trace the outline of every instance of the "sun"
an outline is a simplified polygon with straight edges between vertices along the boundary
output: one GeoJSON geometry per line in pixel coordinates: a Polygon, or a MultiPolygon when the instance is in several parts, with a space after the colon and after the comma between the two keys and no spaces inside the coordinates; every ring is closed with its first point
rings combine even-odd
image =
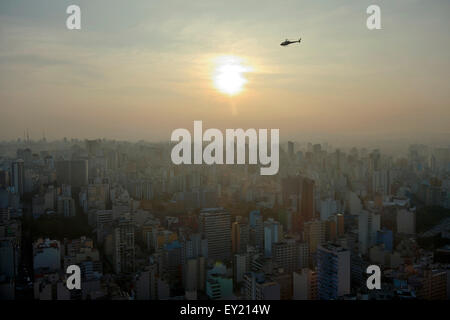
{"type": "Polygon", "coordinates": [[[245,64],[242,58],[234,56],[220,56],[215,61],[215,68],[213,74],[213,81],[214,87],[220,92],[232,96],[236,95],[242,92],[245,85],[248,81],[245,77],[245,73],[252,71],[252,67],[245,65],[245,64]]]}

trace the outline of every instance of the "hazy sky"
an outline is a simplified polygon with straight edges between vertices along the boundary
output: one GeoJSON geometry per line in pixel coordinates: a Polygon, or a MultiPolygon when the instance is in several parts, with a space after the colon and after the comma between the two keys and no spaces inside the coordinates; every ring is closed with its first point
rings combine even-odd
{"type": "Polygon", "coordinates": [[[22,136],[27,127],[32,137],[40,138],[44,129],[48,139],[60,137],[168,140],[172,131],[181,127],[192,130],[193,120],[203,120],[204,127],[231,128],[280,128],[280,139],[294,139],[311,136],[324,137],[419,137],[423,135],[448,135],[450,119],[450,18],[450,0],[354,0],[234,1],[110,0],[106,1],[20,0],[0,0],[0,139],[13,139],[22,136]],[[213,86],[214,59],[223,55],[233,55],[241,58],[253,71],[245,74],[248,81],[243,92],[231,98],[217,91],[213,86]],[[66,30],[66,7],[71,4],[80,5],[82,13],[82,31],[66,30]],[[373,3],[380,5],[382,12],[382,30],[369,31],[366,27],[366,8],[373,3]],[[283,48],[278,44],[286,38],[295,39],[301,36],[302,43],[283,48]]]}

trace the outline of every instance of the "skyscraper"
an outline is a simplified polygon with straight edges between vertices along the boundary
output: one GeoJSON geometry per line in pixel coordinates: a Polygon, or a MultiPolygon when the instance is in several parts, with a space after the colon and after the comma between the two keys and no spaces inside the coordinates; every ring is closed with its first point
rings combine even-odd
{"type": "Polygon", "coordinates": [[[294,143],[292,141],[288,141],[288,155],[290,159],[293,159],[294,155],[294,143]]]}
{"type": "Polygon", "coordinates": [[[295,239],[290,238],[284,240],[280,242],[274,243],[272,247],[272,256],[274,262],[278,268],[282,268],[284,272],[291,272],[295,271],[298,267],[298,245],[295,239]]]}
{"type": "Polygon", "coordinates": [[[259,210],[255,210],[255,211],[250,212],[249,216],[250,224],[250,244],[256,247],[257,250],[261,252],[263,251],[264,241],[264,230],[263,217],[259,210]]]}
{"type": "Polygon", "coordinates": [[[302,269],[293,273],[293,300],[312,300],[316,299],[317,283],[317,276],[316,272],[308,268],[302,268],[302,269]]]}
{"type": "Polygon", "coordinates": [[[416,215],[415,211],[409,210],[408,210],[404,208],[397,210],[397,218],[396,216],[397,224],[397,231],[398,233],[409,234],[415,234],[416,230],[416,215]]]}
{"type": "Polygon", "coordinates": [[[257,273],[252,272],[244,274],[244,286],[245,298],[248,300],[280,300],[280,285],[276,282],[270,279],[266,279],[264,273],[257,273]]]}
{"type": "Polygon", "coordinates": [[[55,165],[58,184],[65,184],[70,185],[74,188],[79,188],[88,185],[88,161],[83,159],[78,160],[62,160],[56,161],[55,165]]]}
{"type": "Polygon", "coordinates": [[[310,252],[311,254],[315,253],[319,245],[325,243],[326,237],[326,232],[327,222],[320,220],[314,220],[305,223],[304,228],[305,232],[304,233],[304,240],[308,243],[310,252]]]}
{"type": "Polygon", "coordinates": [[[312,220],[315,216],[315,201],[314,192],[315,184],[314,180],[309,179],[304,177],[303,181],[302,186],[300,215],[301,219],[301,226],[306,222],[312,220]]]}
{"type": "Polygon", "coordinates": [[[80,159],[82,160],[72,160],[71,163],[71,183],[72,187],[77,188],[88,185],[88,161],[86,160],[80,159]]]}
{"type": "Polygon", "coordinates": [[[231,218],[229,213],[222,208],[211,208],[209,209],[203,209],[200,213],[200,218],[199,225],[202,236],[207,239],[208,245],[208,258],[218,260],[227,260],[231,259],[231,218]]]}
{"type": "Polygon", "coordinates": [[[22,197],[24,193],[25,178],[24,165],[24,160],[20,159],[12,163],[12,183],[11,183],[14,188],[14,192],[19,194],[22,197]]]}
{"type": "Polygon", "coordinates": [[[303,231],[304,223],[311,220],[315,217],[315,199],[314,194],[315,184],[314,180],[300,176],[296,176],[292,177],[287,177],[282,180],[282,193],[283,203],[294,210],[293,225],[293,231],[299,232],[303,231]]]}
{"type": "Polygon", "coordinates": [[[10,175],[8,171],[0,169],[0,188],[7,188],[10,184],[10,175]]]}
{"type": "Polygon", "coordinates": [[[280,241],[281,239],[282,231],[280,223],[270,218],[264,222],[264,253],[265,257],[271,257],[272,255],[272,244],[280,241]]]}
{"type": "Polygon", "coordinates": [[[358,223],[359,249],[362,254],[367,254],[369,248],[376,243],[376,239],[377,233],[380,229],[380,215],[373,212],[372,211],[362,210],[358,217],[358,223]]]}
{"type": "Polygon", "coordinates": [[[17,272],[17,263],[18,261],[16,249],[14,245],[14,241],[9,238],[0,238],[0,275],[6,276],[8,278],[14,278],[17,272]]]}
{"type": "Polygon", "coordinates": [[[247,245],[249,244],[249,225],[246,223],[236,221],[232,225],[232,252],[235,253],[245,253],[247,249],[247,245]]]}
{"type": "Polygon", "coordinates": [[[120,218],[116,221],[114,221],[113,242],[114,247],[113,256],[113,263],[114,269],[116,273],[126,273],[133,272],[135,267],[135,247],[134,243],[135,239],[134,234],[134,227],[130,219],[120,218]]]}
{"type": "Polygon", "coordinates": [[[350,251],[340,246],[333,244],[318,246],[317,262],[318,284],[318,299],[325,300],[336,299],[339,297],[350,293],[350,251]]]}
{"type": "Polygon", "coordinates": [[[71,170],[70,161],[68,160],[59,160],[55,162],[56,177],[58,184],[70,185],[71,175],[71,170]]]}
{"type": "Polygon", "coordinates": [[[243,277],[245,273],[247,273],[250,269],[250,256],[251,255],[242,253],[240,254],[235,254],[233,257],[233,275],[235,283],[241,283],[244,279],[243,277]]]}

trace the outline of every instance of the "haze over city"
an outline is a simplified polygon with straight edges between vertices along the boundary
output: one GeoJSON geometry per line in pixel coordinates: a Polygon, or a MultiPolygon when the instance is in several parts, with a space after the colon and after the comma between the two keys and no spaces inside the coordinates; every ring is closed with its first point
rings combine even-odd
{"type": "MultiPolygon", "coordinates": [[[[166,319],[194,316],[211,318],[240,314],[278,318],[278,313],[320,315],[323,310],[336,314],[348,314],[348,303],[323,307],[298,301],[355,300],[414,300],[398,309],[406,319],[415,308],[428,308],[422,301],[450,300],[450,73],[449,0],[398,0],[288,0],[284,1],[252,0],[132,0],[0,0],[0,300],[14,300],[12,314],[25,310],[38,314],[65,316],[68,310],[38,310],[41,304],[24,307],[27,300],[97,300],[102,318],[106,309],[123,319],[133,314],[163,314],[166,319]],[[130,310],[115,301],[146,301],[130,304],[130,310]]],[[[94,314],[85,306],[69,310],[82,313],[78,319],[94,314]]],[[[369,309],[359,312],[353,304],[350,311],[361,320],[369,309]]],[[[370,308],[370,315],[380,311],[380,318],[386,317],[386,308],[370,308]]]]}

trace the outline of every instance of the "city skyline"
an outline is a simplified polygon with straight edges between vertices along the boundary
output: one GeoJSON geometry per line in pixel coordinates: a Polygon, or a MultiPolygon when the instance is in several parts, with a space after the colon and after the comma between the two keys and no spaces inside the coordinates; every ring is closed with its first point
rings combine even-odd
{"type": "MultiPolygon", "coordinates": [[[[334,317],[342,303],[323,308],[318,304],[327,300],[410,301],[424,309],[423,301],[450,300],[450,73],[449,0],[326,0],[231,0],[227,1],[137,0],[0,0],[0,301],[13,300],[13,315],[23,308],[45,314],[27,303],[50,300],[94,301],[104,316],[105,301],[133,301],[129,309],[119,302],[122,317],[129,317],[141,305],[149,315],[164,313],[165,318],[192,316],[213,318],[231,315],[272,316],[309,307],[315,315],[329,309],[334,317]]],[[[90,309],[78,308],[85,318],[90,309]]]]}
{"type": "Polygon", "coordinates": [[[290,141],[281,159],[279,173],[262,177],[256,165],[174,165],[164,150],[171,146],[123,143],[100,140],[57,143],[42,141],[25,145],[20,141],[1,146],[0,172],[0,300],[157,300],[190,301],[257,300],[444,300],[449,298],[450,166],[450,148],[436,148],[424,145],[410,145],[406,155],[389,155],[381,150],[364,148],[332,149],[328,145],[314,144],[299,147],[290,141]],[[72,276],[78,279],[78,287],[70,285],[72,276]],[[76,274],[67,278],[70,267],[76,274]]]}

